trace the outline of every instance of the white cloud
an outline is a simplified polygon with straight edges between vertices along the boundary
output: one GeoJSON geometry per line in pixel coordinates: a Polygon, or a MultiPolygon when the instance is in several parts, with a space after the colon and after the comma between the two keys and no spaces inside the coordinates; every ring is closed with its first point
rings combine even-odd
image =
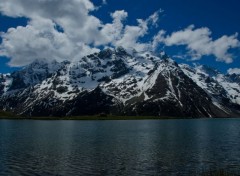
{"type": "Polygon", "coordinates": [[[97,40],[101,40],[101,34],[98,29],[103,25],[99,19],[89,14],[89,12],[94,10],[95,6],[88,0],[74,0],[70,1],[66,0],[38,0],[34,1],[30,0],[9,0],[0,2],[0,12],[11,17],[24,17],[29,18],[29,24],[25,27],[10,28],[6,33],[1,34],[3,41],[0,47],[0,55],[11,58],[9,65],[14,66],[23,66],[30,63],[34,60],[43,58],[59,60],[71,60],[99,50],[89,45],[97,40]],[[58,24],[64,31],[63,33],[55,29],[58,24]]]}
{"type": "Polygon", "coordinates": [[[228,72],[227,70],[228,74],[240,74],[240,68],[230,68],[229,70],[228,68],[228,72]]]}
{"type": "MultiPolygon", "coordinates": [[[[130,26],[123,24],[129,14],[123,10],[118,10],[110,15],[113,19],[112,23],[103,24],[101,20],[90,14],[91,11],[98,10],[90,0],[38,0],[34,1],[30,0],[9,0],[0,2],[0,12],[5,15],[11,17],[25,17],[29,19],[28,25],[25,27],[10,28],[6,33],[0,33],[3,40],[0,46],[0,55],[11,58],[9,65],[14,66],[23,66],[30,63],[34,60],[43,58],[50,59],[54,59],[59,61],[67,59],[70,60],[79,59],[84,55],[99,51],[96,47],[101,46],[105,46],[114,47],[122,45],[126,48],[132,47],[141,50],[145,49],[150,44],[140,43],[139,38],[147,34],[149,24],[150,25],[156,25],[158,18],[158,11],[145,20],[138,19],[139,26],[130,26]],[[57,30],[61,27],[62,31],[57,30]]],[[[103,4],[107,2],[103,0],[103,4]]]]}
{"type": "Polygon", "coordinates": [[[164,43],[165,39],[164,35],[166,34],[166,31],[162,30],[160,30],[157,35],[156,34],[153,38],[152,46],[153,50],[157,50],[157,49],[159,45],[159,43],[164,43]]]}
{"type": "Polygon", "coordinates": [[[34,1],[30,0],[9,0],[0,2],[0,11],[4,14],[11,17],[26,17],[32,19],[39,18],[39,17],[51,20],[61,26],[64,30],[67,35],[73,39],[89,44],[100,38],[98,28],[102,26],[101,21],[97,18],[88,13],[92,11],[96,8],[89,0],[70,0],[72,1],[64,0],[38,0],[34,1]],[[87,32],[90,35],[86,35],[87,32]]]}
{"type": "Polygon", "coordinates": [[[123,10],[118,10],[113,13],[111,13],[111,17],[114,19],[114,23],[120,24],[122,21],[123,20],[124,20],[128,17],[128,13],[123,10]]]}
{"type": "Polygon", "coordinates": [[[237,38],[238,34],[233,35],[231,36],[227,36],[225,35],[218,39],[214,40],[211,37],[212,32],[207,28],[199,28],[195,29],[193,24],[185,29],[175,32],[174,31],[171,35],[165,36],[166,31],[160,31],[159,34],[154,37],[153,47],[156,48],[156,47],[159,43],[163,43],[167,46],[181,45],[185,45],[191,57],[195,60],[199,59],[203,56],[206,56],[213,55],[216,57],[217,61],[223,61],[227,63],[231,63],[233,61],[232,56],[228,51],[232,48],[236,48],[240,46],[240,43],[237,38]]]}
{"type": "MultiPolygon", "coordinates": [[[[167,46],[179,45],[183,45],[187,47],[189,53],[193,58],[198,59],[205,55],[214,55],[218,61],[224,61],[229,64],[233,59],[228,49],[239,47],[239,42],[237,38],[237,34],[230,36],[223,36],[216,40],[211,39],[211,31],[207,28],[201,28],[195,29],[193,25],[183,30],[175,32],[170,35],[166,35],[166,31],[162,30],[148,42],[142,42],[142,38],[149,34],[151,27],[158,27],[159,14],[163,12],[162,10],[157,11],[146,19],[137,19],[138,25],[126,25],[128,14],[125,10],[118,10],[110,14],[113,22],[105,24],[98,18],[92,15],[91,12],[98,9],[90,0],[34,0],[8,0],[6,1],[0,1],[0,13],[10,17],[25,17],[29,19],[28,25],[24,27],[12,28],[5,32],[0,33],[3,40],[0,46],[0,56],[5,56],[10,57],[10,66],[23,66],[30,63],[36,59],[54,59],[59,61],[67,59],[72,60],[79,59],[83,56],[98,51],[97,47],[101,46],[108,47],[113,47],[122,46],[129,51],[133,49],[138,51],[157,50],[159,44],[163,44],[167,46]]],[[[107,0],[102,0],[104,5],[107,0]]]]}
{"type": "Polygon", "coordinates": [[[148,34],[149,26],[156,26],[159,18],[159,13],[160,11],[155,12],[155,13],[145,20],[140,19],[136,20],[138,21],[138,25],[136,26],[132,26],[126,25],[122,35],[120,39],[115,42],[115,46],[124,46],[125,48],[126,49],[130,51],[134,49],[138,51],[143,51],[152,49],[151,48],[151,43],[144,43],[140,42],[141,37],[143,37],[148,34]]]}
{"type": "Polygon", "coordinates": [[[112,23],[108,23],[104,25],[100,32],[101,32],[101,37],[102,35],[105,40],[100,40],[96,41],[95,45],[105,45],[109,43],[113,43],[114,46],[115,41],[119,40],[121,37],[122,32],[124,28],[124,26],[123,21],[127,18],[128,14],[128,13],[123,10],[119,11],[119,10],[112,13],[111,14],[112,19],[113,17],[113,21],[112,23]]]}
{"type": "Polygon", "coordinates": [[[146,21],[147,22],[151,23],[156,27],[158,27],[159,14],[163,13],[164,11],[161,9],[159,9],[159,10],[152,14],[146,21]]]}
{"type": "Polygon", "coordinates": [[[119,46],[123,46],[124,48],[130,52],[134,49],[138,51],[144,51],[150,49],[151,49],[151,43],[146,43],[140,42],[140,38],[143,37],[148,34],[149,26],[156,26],[159,16],[160,11],[158,11],[153,14],[145,20],[141,19],[137,19],[138,25],[136,26],[124,25],[123,23],[126,19],[128,15],[128,13],[123,10],[119,11],[116,11],[110,15],[113,19],[113,21],[114,22],[105,24],[101,31],[102,37],[103,35],[105,39],[108,39],[106,41],[100,40],[96,43],[97,45],[108,44],[115,47],[119,46]]]}
{"type": "Polygon", "coordinates": [[[81,57],[87,54],[97,51],[97,49],[88,47],[88,46],[82,43],[76,43],[69,39],[65,33],[58,32],[55,28],[55,24],[50,20],[42,19],[38,18],[33,20],[25,27],[10,28],[6,33],[2,34],[3,41],[0,47],[0,54],[11,58],[9,65],[12,66],[24,66],[34,61],[32,60],[38,59],[59,60],[57,61],[70,60],[74,59],[77,57],[81,57]]]}

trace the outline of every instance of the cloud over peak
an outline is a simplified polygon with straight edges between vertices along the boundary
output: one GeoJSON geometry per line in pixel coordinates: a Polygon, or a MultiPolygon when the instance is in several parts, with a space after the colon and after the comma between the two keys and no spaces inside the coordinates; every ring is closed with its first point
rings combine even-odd
{"type": "Polygon", "coordinates": [[[29,0],[10,0],[0,2],[0,12],[5,15],[11,17],[25,17],[29,19],[28,25],[24,27],[19,27],[10,29],[1,35],[3,41],[0,46],[0,55],[10,57],[10,66],[23,66],[30,63],[36,59],[48,59],[63,60],[68,59],[70,60],[79,59],[84,55],[99,51],[98,46],[106,46],[113,47],[123,45],[127,48],[130,46],[137,49],[143,50],[146,44],[139,43],[138,39],[146,34],[150,23],[156,23],[158,18],[157,12],[155,13],[145,21],[140,19],[138,21],[139,25],[133,26],[125,25],[124,20],[128,17],[128,13],[123,10],[118,10],[112,13],[111,16],[113,20],[112,23],[105,24],[98,18],[89,13],[97,8],[88,0],[74,0],[70,1],[66,0],[39,0],[35,1],[29,0]],[[62,32],[58,30],[57,27],[61,28],[62,32]]]}
{"type": "MultiPolygon", "coordinates": [[[[11,17],[25,17],[29,19],[28,25],[15,28],[11,28],[5,33],[1,33],[2,42],[0,45],[0,56],[5,56],[11,59],[9,64],[12,66],[23,66],[28,64],[37,59],[52,59],[60,61],[65,59],[72,60],[79,59],[85,55],[98,51],[100,46],[109,47],[123,46],[128,50],[136,49],[137,51],[156,50],[161,43],[168,47],[176,45],[181,45],[186,46],[189,55],[195,59],[199,59],[205,55],[214,55],[218,61],[223,61],[227,63],[233,62],[232,56],[229,52],[229,49],[239,47],[239,42],[237,38],[237,34],[230,36],[223,36],[215,40],[211,39],[211,31],[207,28],[196,28],[192,25],[182,30],[174,32],[169,36],[165,30],[160,30],[159,33],[147,42],[143,42],[141,39],[148,35],[151,28],[158,28],[159,15],[164,11],[160,10],[145,19],[137,19],[137,24],[133,25],[125,24],[128,14],[125,10],[117,10],[111,13],[112,22],[106,24],[90,12],[99,9],[89,0],[34,0],[9,0],[0,2],[0,12],[5,15],[11,17]]],[[[107,0],[103,0],[102,3],[107,4],[107,0]]]]}
{"type": "Polygon", "coordinates": [[[227,72],[229,73],[227,74],[236,74],[240,75],[240,68],[231,68],[230,69],[229,68],[227,72]]]}
{"type": "Polygon", "coordinates": [[[206,27],[199,28],[195,28],[194,25],[190,25],[190,26],[182,30],[178,31],[166,36],[166,32],[162,30],[155,36],[155,45],[157,45],[156,43],[162,43],[166,45],[167,46],[174,46],[174,45],[178,46],[182,45],[186,47],[189,53],[193,60],[197,60],[201,58],[203,56],[207,56],[212,55],[216,57],[217,61],[222,61],[227,63],[231,63],[233,61],[232,56],[228,51],[232,48],[240,47],[240,43],[237,38],[239,34],[230,35],[232,36],[227,36],[225,35],[215,40],[212,39],[211,35],[212,33],[210,29],[206,27]]]}

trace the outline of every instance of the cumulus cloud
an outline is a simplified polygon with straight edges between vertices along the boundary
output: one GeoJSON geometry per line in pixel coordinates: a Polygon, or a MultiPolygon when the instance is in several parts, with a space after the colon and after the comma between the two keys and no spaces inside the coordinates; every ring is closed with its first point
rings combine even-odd
{"type": "Polygon", "coordinates": [[[115,41],[120,40],[124,26],[123,21],[128,17],[128,13],[123,10],[120,11],[118,10],[113,13],[111,13],[111,17],[112,17],[113,21],[112,23],[108,23],[104,25],[100,32],[102,37],[106,40],[100,40],[96,41],[95,45],[102,45],[106,44],[111,43],[114,45],[115,41]]]}
{"type": "Polygon", "coordinates": [[[199,59],[203,56],[206,56],[213,55],[216,57],[217,61],[223,61],[227,63],[231,63],[233,61],[232,56],[229,52],[229,49],[239,47],[240,43],[237,38],[239,34],[230,35],[232,36],[227,36],[225,35],[215,40],[212,39],[211,35],[212,33],[209,28],[195,28],[193,24],[185,29],[180,31],[174,32],[170,35],[165,36],[166,32],[165,31],[161,31],[154,37],[153,46],[155,49],[159,43],[163,43],[167,46],[182,45],[186,46],[187,50],[189,51],[189,55],[195,60],[199,59]]]}
{"type": "Polygon", "coordinates": [[[99,50],[97,48],[88,46],[93,42],[101,38],[98,28],[102,26],[101,21],[97,18],[88,14],[96,8],[89,0],[74,0],[70,1],[66,0],[39,0],[35,1],[29,0],[9,0],[9,1],[0,1],[0,12],[6,16],[15,17],[25,17],[29,19],[29,24],[25,27],[10,28],[6,33],[2,33],[1,36],[3,40],[0,46],[0,55],[11,58],[10,65],[13,66],[22,66],[30,63],[34,60],[43,58],[59,60],[59,61],[67,59],[74,59],[77,57],[81,57],[99,50]],[[56,28],[59,27],[64,31],[62,33],[56,28]]]}
{"type": "Polygon", "coordinates": [[[143,43],[140,41],[141,37],[143,37],[148,34],[149,26],[157,26],[157,22],[159,18],[159,12],[161,12],[162,11],[157,11],[145,20],[139,19],[137,20],[138,24],[139,25],[135,26],[126,25],[121,37],[119,40],[115,41],[115,46],[123,46],[128,50],[130,51],[134,49],[138,51],[152,50],[150,49],[152,49],[150,41],[149,43],[143,43]]]}
{"type": "Polygon", "coordinates": [[[157,22],[159,18],[159,13],[163,11],[158,11],[154,13],[146,19],[145,20],[141,19],[137,19],[138,25],[136,26],[124,25],[124,22],[128,16],[128,13],[123,10],[119,11],[116,11],[110,15],[113,19],[112,23],[105,24],[101,31],[102,35],[106,39],[105,43],[99,43],[104,41],[99,41],[95,44],[109,44],[115,47],[120,46],[122,46],[130,52],[134,49],[138,51],[143,51],[147,50],[151,48],[151,43],[146,43],[140,42],[140,38],[143,37],[148,34],[149,26],[157,26],[157,22]]]}
{"type": "MultiPolygon", "coordinates": [[[[36,59],[52,59],[60,61],[66,59],[70,60],[79,59],[83,56],[98,51],[99,51],[98,46],[105,46],[114,47],[122,45],[126,48],[132,47],[138,50],[142,50],[150,44],[139,43],[139,38],[147,34],[148,25],[156,25],[158,18],[158,11],[145,20],[138,19],[138,26],[129,26],[124,24],[124,22],[128,16],[128,13],[123,10],[118,10],[112,13],[111,16],[113,20],[112,23],[103,24],[101,20],[89,13],[97,9],[90,0],[38,0],[34,1],[30,0],[9,0],[0,2],[0,12],[5,15],[11,17],[25,17],[29,19],[28,25],[24,27],[11,28],[5,33],[1,33],[2,42],[0,46],[0,55],[11,58],[9,65],[14,66],[23,66],[30,63],[36,59]]],[[[107,1],[103,0],[103,5],[107,1]]]]}
{"type": "Polygon", "coordinates": [[[87,33],[94,34],[101,25],[101,21],[97,18],[88,14],[95,9],[94,5],[88,0],[74,0],[70,1],[66,0],[38,0],[34,1],[30,0],[9,0],[7,1],[0,1],[0,11],[5,15],[12,17],[26,17],[32,19],[39,18],[39,17],[51,20],[61,26],[68,35],[72,38],[81,40],[87,43],[89,43],[96,39],[99,36],[91,35],[84,35],[87,33]]]}
{"type": "Polygon", "coordinates": [[[58,32],[55,28],[56,23],[55,25],[51,20],[43,19],[38,18],[33,20],[25,27],[10,28],[7,32],[2,35],[3,41],[0,47],[0,55],[4,55],[8,57],[12,58],[9,64],[12,66],[23,66],[30,63],[35,59],[52,59],[60,61],[69,59],[73,59],[76,57],[81,57],[88,54],[99,50],[95,48],[91,48],[83,43],[76,43],[71,40],[65,33],[58,32]]]}
{"type": "Polygon", "coordinates": [[[240,68],[230,68],[229,70],[228,68],[228,72],[227,70],[228,74],[240,74],[240,68]]]}
{"type": "Polygon", "coordinates": [[[157,35],[156,34],[153,38],[152,46],[153,50],[157,50],[157,49],[159,45],[159,44],[164,43],[165,39],[165,36],[164,36],[166,33],[166,31],[162,30],[160,30],[157,35]]]}
{"type": "MultiPolygon", "coordinates": [[[[6,32],[0,32],[2,42],[0,45],[0,56],[10,57],[10,66],[23,66],[28,64],[37,59],[52,59],[60,61],[65,60],[72,60],[79,59],[83,56],[99,51],[99,47],[113,47],[122,46],[129,51],[135,50],[140,51],[145,51],[147,50],[156,51],[160,43],[166,46],[183,45],[187,47],[189,53],[193,58],[198,59],[205,55],[214,55],[218,61],[224,61],[229,63],[233,60],[231,55],[228,50],[239,46],[239,42],[237,38],[237,34],[230,36],[223,36],[216,40],[211,39],[211,31],[207,28],[202,28],[196,29],[192,26],[168,35],[166,31],[162,30],[148,42],[143,42],[142,39],[149,34],[150,29],[158,27],[159,16],[163,11],[159,10],[145,19],[137,19],[137,25],[131,25],[127,24],[128,13],[123,10],[118,10],[110,14],[112,18],[112,22],[105,24],[90,12],[100,9],[89,0],[34,0],[9,0],[5,1],[0,1],[0,13],[10,17],[24,17],[29,20],[27,26],[21,27],[11,28],[6,32]]],[[[102,0],[103,4],[107,4],[106,0],[102,0]]]]}

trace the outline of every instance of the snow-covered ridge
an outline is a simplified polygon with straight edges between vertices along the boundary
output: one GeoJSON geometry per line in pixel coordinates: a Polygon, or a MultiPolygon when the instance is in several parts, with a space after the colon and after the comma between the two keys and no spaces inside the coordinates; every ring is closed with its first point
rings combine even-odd
{"type": "MultiPolygon", "coordinates": [[[[40,94],[40,92],[54,91],[54,97],[62,100],[71,99],[75,97],[80,92],[86,91],[90,91],[94,89],[99,86],[103,91],[112,96],[124,102],[146,89],[146,87],[150,85],[146,82],[151,72],[153,73],[162,60],[155,56],[150,53],[137,53],[133,56],[129,54],[121,48],[117,48],[116,50],[112,50],[108,49],[101,51],[103,52],[93,54],[82,58],[81,60],[70,63],[67,63],[61,67],[57,67],[56,72],[52,71],[52,76],[44,80],[39,84],[35,85],[36,93],[40,94]]],[[[46,72],[48,67],[44,66],[44,69],[40,68],[37,69],[38,73],[46,72]]],[[[32,68],[29,70],[33,70],[32,68]]]]}
{"type": "Polygon", "coordinates": [[[12,84],[12,79],[10,74],[0,74],[0,93],[2,91],[3,92],[7,92],[10,87],[12,84]]]}
{"type": "MultiPolygon", "coordinates": [[[[234,80],[230,78],[230,75],[225,75],[216,70],[206,66],[199,66],[191,67],[188,65],[184,64],[180,64],[180,66],[184,73],[195,82],[198,86],[202,88],[213,97],[216,101],[222,98],[226,98],[230,99],[232,103],[235,103],[240,105],[240,86],[239,82],[235,82],[234,80]]],[[[222,102],[217,102],[220,103],[222,102]]]]}
{"type": "MultiPolygon", "coordinates": [[[[0,74],[0,108],[5,109],[14,109],[20,114],[27,114],[29,115],[43,113],[43,108],[50,116],[50,112],[55,113],[63,111],[67,114],[83,114],[81,110],[90,105],[89,101],[93,104],[96,102],[95,108],[100,106],[99,111],[107,106],[111,109],[113,107],[120,106],[124,107],[121,113],[133,113],[144,110],[144,107],[151,105],[149,109],[156,108],[152,113],[147,111],[144,113],[158,115],[176,113],[193,116],[207,116],[211,117],[217,114],[224,116],[230,114],[233,108],[237,108],[240,103],[240,83],[239,75],[225,75],[216,70],[206,66],[199,66],[191,67],[185,64],[178,64],[163,52],[157,55],[150,52],[138,53],[135,51],[129,54],[124,48],[120,47],[115,49],[106,49],[98,53],[91,54],[73,62],[65,61],[60,63],[55,61],[51,62],[44,60],[37,60],[21,70],[6,75],[0,74]],[[201,105],[204,101],[204,106],[201,105]]],[[[234,109],[234,113],[240,111],[239,109],[234,109]]],[[[91,111],[85,110],[84,114],[91,111]]]]}

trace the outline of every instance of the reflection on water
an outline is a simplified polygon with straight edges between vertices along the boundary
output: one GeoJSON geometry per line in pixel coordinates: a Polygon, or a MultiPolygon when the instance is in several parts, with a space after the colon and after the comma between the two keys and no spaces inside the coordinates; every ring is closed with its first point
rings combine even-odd
{"type": "Polygon", "coordinates": [[[202,172],[203,170],[226,169],[240,174],[240,119],[203,119],[199,120],[166,120],[118,121],[52,121],[0,120],[0,175],[188,175],[202,172]]]}

